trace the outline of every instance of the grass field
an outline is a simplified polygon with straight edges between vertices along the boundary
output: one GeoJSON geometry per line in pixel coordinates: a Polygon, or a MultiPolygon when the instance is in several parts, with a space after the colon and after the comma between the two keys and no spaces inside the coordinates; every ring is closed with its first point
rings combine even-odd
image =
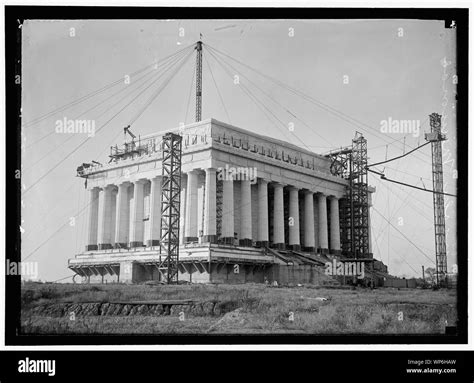
{"type": "Polygon", "coordinates": [[[446,325],[456,325],[456,292],[452,290],[392,289],[384,288],[372,290],[360,289],[353,290],[347,289],[316,288],[311,286],[295,287],[273,287],[255,284],[237,285],[209,285],[151,286],[47,284],[26,283],[22,288],[22,312],[21,321],[23,334],[230,334],[397,334],[444,334],[446,325]],[[191,299],[201,301],[217,301],[218,312],[210,314],[187,312],[183,314],[174,309],[169,316],[131,315],[58,317],[34,314],[35,307],[47,304],[55,305],[64,302],[95,302],[147,300],[166,300],[170,299],[191,299]]]}

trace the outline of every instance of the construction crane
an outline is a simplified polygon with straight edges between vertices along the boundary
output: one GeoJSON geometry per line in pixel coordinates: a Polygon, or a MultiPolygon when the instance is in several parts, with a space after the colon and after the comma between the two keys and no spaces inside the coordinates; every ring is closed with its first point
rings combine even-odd
{"type": "Polygon", "coordinates": [[[132,126],[128,125],[123,129],[124,131],[124,148],[125,152],[127,152],[135,149],[136,145],[135,140],[136,136],[131,132],[130,127],[132,126]],[[127,133],[132,139],[130,143],[127,143],[127,133]]]}
{"type": "Polygon", "coordinates": [[[119,148],[118,145],[112,146],[110,148],[110,158],[109,162],[116,161],[120,159],[126,159],[136,154],[140,155],[148,152],[149,148],[145,145],[142,146],[141,143],[140,136],[138,136],[138,146],[135,141],[136,135],[132,133],[130,129],[132,126],[128,125],[123,128],[124,136],[124,140],[123,149],[119,148]],[[127,135],[131,137],[131,141],[127,143],[127,135]]]}
{"type": "Polygon", "coordinates": [[[126,141],[127,136],[127,132],[132,138],[132,142],[136,137],[130,130],[130,127],[132,126],[128,125],[125,127],[124,128],[124,141],[126,141]]]}
{"type": "Polygon", "coordinates": [[[432,112],[430,119],[431,132],[425,134],[426,141],[431,142],[432,152],[432,168],[433,190],[434,221],[435,241],[436,271],[436,282],[438,286],[443,287],[447,286],[447,265],[446,242],[445,217],[444,198],[442,145],[442,141],[447,140],[446,135],[441,133],[441,115],[432,112]]]}

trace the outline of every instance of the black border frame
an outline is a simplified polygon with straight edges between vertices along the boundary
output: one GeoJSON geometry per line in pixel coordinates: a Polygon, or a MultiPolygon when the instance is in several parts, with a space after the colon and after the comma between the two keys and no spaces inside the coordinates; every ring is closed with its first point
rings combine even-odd
{"type": "Polygon", "coordinates": [[[159,335],[20,335],[20,296],[21,282],[19,276],[5,275],[5,345],[127,345],[135,344],[152,345],[177,344],[467,344],[467,239],[468,221],[467,217],[468,151],[468,28],[469,14],[467,8],[257,8],[126,7],[104,6],[6,6],[5,10],[5,48],[6,120],[5,139],[7,151],[6,160],[6,198],[5,203],[6,257],[12,261],[20,261],[21,247],[19,227],[20,219],[21,180],[15,179],[15,170],[21,168],[21,122],[19,118],[21,102],[21,85],[15,84],[15,75],[21,75],[21,25],[24,19],[256,19],[399,19],[444,20],[448,29],[452,19],[456,21],[457,35],[457,58],[458,78],[457,99],[458,103],[457,114],[458,195],[457,212],[458,290],[457,298],[458,318],[457,335],[416,335],[410,336],[378,335],[159,335]]]}

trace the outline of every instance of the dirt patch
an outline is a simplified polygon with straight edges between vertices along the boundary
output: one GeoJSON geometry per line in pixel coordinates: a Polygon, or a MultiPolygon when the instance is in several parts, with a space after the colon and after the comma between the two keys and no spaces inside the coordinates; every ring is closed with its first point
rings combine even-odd
{"type": "Polygon", "coordinates": [[[226,309],[216,304],[219,302],[211,301],[183,305],[175,304],[176,305],[153,304],[97,303],[51,303],[38,305],[30,310],[33,315],[53,317],[78,316],[150,316],[173,315],[179,315],[181,312],[195,316],[211,316],[218,315],[226,309]]]}
{"type": "Polygon", "coordinates": [[[245,324],[246,320],[244,316],[242,307],[227,313],[206,331],[210,332],[218,329],[221,330],[229,327],[242,326],[245,324]]]}

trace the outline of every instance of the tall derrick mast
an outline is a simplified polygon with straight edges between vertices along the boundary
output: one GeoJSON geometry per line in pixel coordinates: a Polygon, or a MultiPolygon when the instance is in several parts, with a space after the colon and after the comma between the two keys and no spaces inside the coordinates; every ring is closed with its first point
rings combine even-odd
{"type": "Polygon", "coordinates": [[[441,133],[441,115],[433,112],[430,116],[431,133],[425,133],[425,139],[431,143],[432,153],[432,168],[433,190],[434,220],[435,242],[436,268],[436,277],[437,285],[446,286],[447,270],[446,237],[445,226],[445,215],[444,200],[442,145],[442,141],[447,139],[445,135],[441,133]]]}
{"type": "Polygon", "coordinates": [[[202,42],[198,41],[195,48],[196,50],[196,122],[201,121],[202,115],[202,42]]]}

